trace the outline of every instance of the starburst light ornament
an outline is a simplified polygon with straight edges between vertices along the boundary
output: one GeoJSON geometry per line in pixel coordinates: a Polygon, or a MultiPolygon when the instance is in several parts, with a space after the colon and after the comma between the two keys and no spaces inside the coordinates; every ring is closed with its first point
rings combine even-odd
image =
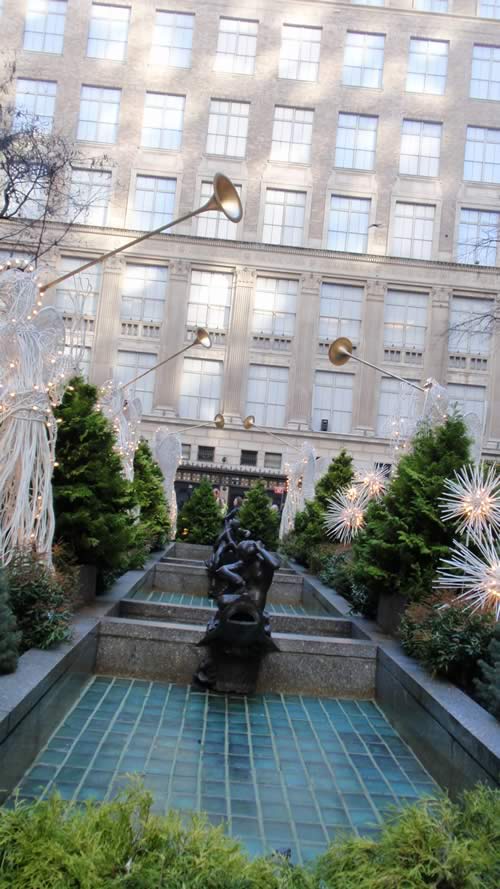
{"type": "Polygon", "coordinates": [[[364,525],[365,517],[365,510],[369,500],[367,493],[358,488],[355,498],[352,494],[352,488],[342,490],[333,498],[328,501],[327,513],[324,523],[328,536],[332,537],[345,544],[351,542],[364,525]]]}
{"type": "Polygon", "coordinates": [[[440,498],[442,518],[446,521],[453,521],[457,523],[457,530],[459,534],[466,533],[467,537],[472,534],[480,537],[489,527],[498,534],[500,530],[500,479],[493,466],[488,468],[483,464],[469,464],[455,472],[454,478],[446,480],[444,487],[444,496],[440,498]]]}
{"type": "Polygon", "coordinates": [[[441,566],[438,571],[437,587],[459,589],[463,592],[457,597],[457,601],[461,600],[473,611],[484,610],[493,611],[498,622],[500,618],[500,555],[493,531],[489,528],[480,536],[472,532],[469,540],[477,550],[477,553],[458,541],[454,541],[451,551],[451,558],[442,560],[441,566]]]}
{"type": "Polygon", "coordinates": [[[388,471],[385,469],[368,469],[364,470],[357,470],[355,478],[356,485],[369,496],[370,499],[377,499],[383,495],[387,486],[388,476],[388,471]]]}

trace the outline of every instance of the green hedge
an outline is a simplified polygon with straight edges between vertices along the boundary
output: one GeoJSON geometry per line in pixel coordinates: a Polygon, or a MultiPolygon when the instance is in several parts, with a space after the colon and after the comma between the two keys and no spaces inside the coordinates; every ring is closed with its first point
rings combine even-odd
{"type": "Polygon", "coordinates": [[[67,804],[57,797],[37,804],[20,803],[12,810],[0,810],[0,889],[497,889],[500,885],[500,792],[481,787],[465,794],[460,805],[444,800],[415,804],[386,821],[378,840],[349,837],[336,840],[325,854],[306,868],[292,866],[279,856],[249,860],[240,845],[196,815],[188,824],[176,812],[160,818],[151,814],[151,795],[133,787],[111,803],[67,804]]]}

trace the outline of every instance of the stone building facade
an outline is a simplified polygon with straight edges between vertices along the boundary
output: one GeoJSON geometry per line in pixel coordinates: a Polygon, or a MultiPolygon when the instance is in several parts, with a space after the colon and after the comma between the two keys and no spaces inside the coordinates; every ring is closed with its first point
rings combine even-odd
{"type": "MultiPolygon", "coordinates": [[[[310,439],[321,455],[334,455],[344,445],[362,463],[391,462],[390,422],[417,409],[411,396],[386,374],[392,372],[420,384],[431,376],[449,387],[453,400],[481,426],[484,456],[497,458],[500,451],[500,327],[489,322],[500,311],[496,236],[500,215],[500,0],[387,0],[386,4],[333,2],[142,0],[108,4],[77,0],[4,0],[1,20],[3,49],[17,61],[11,97],[40,116],[41,125],[75,138],[85,160],[73,174],[73,189],[96,196],[89,213],[44,260],[47,279],[205,203],[214,173],[222,170],[239,188],[245,212],[237,226],[209,214],[188,221],[95,268],[85,276],[86,369],[95,384],[114,376],[123,382],[175,352],[192,339],[197,326],[208,327],[214,342],[209,352],[198,346],[143,378],[134,390],[143,400],[145,434],[150,436],[161,423],[182,431],[185,462],[196,471],[210,466],[246,475],[266,469],[278,488],[286,450],[310,439]],[[351,337],[358,356],[383,367],[381,372],[350,362],[338,369],[328,362],[328,344],[340,334],[351,337]],[[211,422],[217,412],[225,414],[225,429],[217,430],[211,422]],[[245,430],[241,419],[255,414],[257,429],[245,430]],[[91,159],[106,154],[104,167],[92,170],[91,159]]],[[[46,295],[68,312],[72,279],[46,295]]],[[[3,253],[17,248],[3,225],[3,253]]]]}

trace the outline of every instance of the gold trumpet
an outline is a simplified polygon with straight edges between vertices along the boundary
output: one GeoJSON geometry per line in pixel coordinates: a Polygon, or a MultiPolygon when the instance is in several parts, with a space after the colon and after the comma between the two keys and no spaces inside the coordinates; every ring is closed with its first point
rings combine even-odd
{"type": "Polygon", "coordinates": [[[45,291],[61,283],[68,278],[78,274],[134,246],[151,237],[161,233],[178,224],[203,213],[215,210],[223,213],[230,222],[237,223],[241,220],[243,213],[241,201],[235,187],[227,176],[221,173],[216,173],[213,180],[213,193],[209,200],[199,208],[181,217],[144,234],[109,252],[84,264],[78,268],[61,276],[41,287],[40,293],[41,297],[45,291]]]}

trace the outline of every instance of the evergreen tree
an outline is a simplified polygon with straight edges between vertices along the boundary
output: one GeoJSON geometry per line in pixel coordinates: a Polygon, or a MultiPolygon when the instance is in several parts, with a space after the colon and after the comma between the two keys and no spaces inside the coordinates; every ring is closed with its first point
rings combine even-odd
{"type": "Polygon", "coordinates": [[[184,505],[178,517],[177,524],[177,538],[189,543],[198,544],[212,545],[221,531],[222,521],[222,511],[215,499],[211,485],[207,480],[203,480],[198,487],[194,490],[189,499],[184,505]]]}
{"type": "Polygon", "coordinates": [[[353,543],[353,582],[366,590],[372,602],[376,602],[382,593],[398,593],[416,602],[430,595],[440,559],[447,556],[455,534],[453,525],[441,520],[439,503],[444,481],[469,460],[469,442],[463,420],[455,415],[437,429],[422,429],[414,438],[412,451],[402,457],[385,495],[381,500],[370,503],[367,509],[365,527],[353,543]]]}
{"type": "Polygon", "coordinates": [[[241,523],[241,527],[251,532],[251,539],[261,540],[268,549],[273,550],[277,547],[280,521],[279,511],[272,509],[272,503],[267,493],[263,482],[259,480],[246,494],[239,512],[238,517],[241,523]]]}
{"type": "Polygon", "coordinates": [[[56,538],[66,544],[79,563],[97,566],[98,589],[102,590],[113,576],[140,562],[140,534],[131,514],[136,504],[132,485],[124,478],[111,424],[96,407],[98,395],[97,388],[75,377],[68,385],[61,403],[54,413],[62,422],[59,427],[56,450],[57,465],[53,477],[53,491],[56,520],[56,538]]]}
{"type": "Polygon", "coordinates": [[[314,549],[328,541],[324,525],[324,521],[329,500],[352,482],[354,476],[353,459],[343,448],[338,456],[332,460],[326,473],[316,484],[314,500],[306,502],[304,510],[298,512],[295,519],[294,530],[287,540],[285,550],[301,563],[309,566],[311,554],[314,549]]]}
{"type": "Polygon", "coordinates": [[[154,459],[148,441],[141,440],[134,456],[134,480],[133,485],[136,499],[140,508],[140,523],[147,546],[151,550],[156,550],[161,548],[168,538],[170,530],[169,513],[163,486],[163,475],[160,467],[154,459]]]}
{"type": "Polygon", "coordinates": [[[21,634],[16,630],[16,620],[9,603],[8,588],[7,581],[4,572],[0,569],[0,674],[4,674],[14,672],[16,668],[18,659],[18,646],[21,634]]]}
{"type": "Polygon", "coordinates": [[[500,624],[496,624],[494,635],[490,643],[487,654],[488,661],[479,660],[478,665],[482,671],[483,680],[475,679],[475,685],[479,701],[500,721],[500,624]]]}

